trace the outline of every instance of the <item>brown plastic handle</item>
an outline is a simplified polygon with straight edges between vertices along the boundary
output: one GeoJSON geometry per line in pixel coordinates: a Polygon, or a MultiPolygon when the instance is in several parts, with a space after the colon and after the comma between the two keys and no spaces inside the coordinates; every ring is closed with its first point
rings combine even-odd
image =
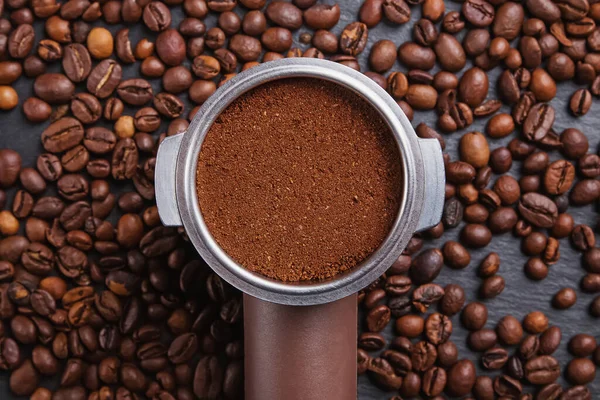
{"type": "Polygon", "coordinates": [[[245,372],[245,400],[341,400],[356,399],[357,391],[356,353],[357,333],[357,294],[331,303],[313,306],[286,306],[263,301],[244,294],[245,372]]]}

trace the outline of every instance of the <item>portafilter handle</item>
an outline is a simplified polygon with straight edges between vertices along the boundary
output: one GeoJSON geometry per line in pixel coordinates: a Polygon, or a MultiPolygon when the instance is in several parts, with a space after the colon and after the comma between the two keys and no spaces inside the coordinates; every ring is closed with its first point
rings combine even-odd
{"type": "Polygon", "coordinates": [[[353,294],[345,298],[329,303],[310,306],[294,306],[282,305],[264,301],[244,294],[245,392],[245,400],[319,400],[323,399],[334,400],[357,399],[357,295],[353,294]]]}

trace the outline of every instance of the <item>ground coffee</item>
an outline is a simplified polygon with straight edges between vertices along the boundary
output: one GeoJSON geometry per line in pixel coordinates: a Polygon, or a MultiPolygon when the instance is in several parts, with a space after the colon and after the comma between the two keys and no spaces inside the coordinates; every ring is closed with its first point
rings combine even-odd
{"type": "Polygon", "coordinates": [[[197,169],[197,192],[201,210],[210,231],[220,246],[235,260],[250,270],[281,281],[324,280],[357,265],[378,248],[391,228],[402,197],[402,172],[399,152],[389,129],[376,110],[350,90],[326,81],[307,78],[276,80],[261,86],[245,94],[231,104],[216,120],[204,140],[197,169]]]}

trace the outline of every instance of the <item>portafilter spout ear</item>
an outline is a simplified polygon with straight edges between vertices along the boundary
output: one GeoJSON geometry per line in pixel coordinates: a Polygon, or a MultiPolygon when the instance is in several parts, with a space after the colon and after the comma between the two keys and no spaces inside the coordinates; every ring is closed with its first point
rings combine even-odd
{"type": "Polygon", "coordinates": [[[357,293],[380,277],[401,254],[414,232],[439,224],[444,202],[445,177],[443,160],[440,146],[436,139],[419,139],[398,105],[381,87],[364,75],[340,64],[318,59],[291,58],[262,64],[235,76],[218,89],[196,114],[186,133],[166,138],[161,144],[157,156],[155,184],[158,210],[163,224],[171,226],[184,226],[190,240],[208,265],[223,279],[244,293],[244,306],[246,398],[252,400],[301,400],[314,399],[343,400],[356,398],[357,316],[357,293]],[[352,90],[374,107],[389,126],[398,147],[402,164],[404,189],[402,203],[390,232],[379,248],[356,268],[325,281],[292,284],[272,280],[249,271],[229,257],[214,240],[205,223],[199,206],[195,188],[198,154],[209,128],[220,113],[240,95],[261,84],[278,79],[292,77],[311,77],[333,82],[352,90]]]}

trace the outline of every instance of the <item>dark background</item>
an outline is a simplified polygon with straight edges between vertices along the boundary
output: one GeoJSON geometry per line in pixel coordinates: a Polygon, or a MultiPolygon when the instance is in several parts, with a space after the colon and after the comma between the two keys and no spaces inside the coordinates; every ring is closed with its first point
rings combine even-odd
{"type": "MultiPolygon", "coordinates": [[[[493,328],[502,316],[511,314],[521,320],[527,313],[536,310],[542,311],[549,317],[551,325],[558,325],[564,334],[561,346],[555,354],[563,369],[571,358],[566,349],[568,341],[576,333],[586,333],[594,335],[599,339],[600,320],[594,319],[588,314],[588,307],[594,296],[578,291],[578,301],[571,309],[563,311],[553,309],[550,303],[552,296],[562,287],[578,288],[580,280],[585,274],[580,261],[581,254],[572,249],[567,239],[561,239],[561,257],[558,263],[550,267],[549,277],[540,282],[529,281],[523,273],[523,267],[527,257],[520,252],[520,240],[509,233],[496,236],[486,248],[472,252],[472,263],[463,270],[444,269],[435,282],[443,286],[449,283],[457,283],[464,287],[468,302],[478,300],[478,290],[481,282],[476,273],[477,265],[489,252],[494,251],[500,255],[501,263],[499,274],[506,279],[506,288],[501,295],[494,299],[484,301],[489,310],[488,328],[493,328]]],[[[21,110],[22,102],[32,94],[33,80],[22,77],[13,85],[18,92],[20,99],[18,107],[9,112],[0,112],[0,148],[13,148],[23,155],[23,166],[35,166],[37,155],[43,151],[39,136],[48,123],[34,125],[26,121],[21,110]]],[[[555,131],[559,133],[565,128],[576,127],[586,134],[590,142],[590,152],[596,152],[600,141],[598,130],[600,105],[595,102],[587,116],[574,118],[567,109],[570,96],[580,86],[569,82],[559,84],[557,96],[552,102],[556,112],[555,131]]],[[[383,22],[369,31],[369,40],[366,48],[359,58],[364,71],[368,70],[367,60],[370,49],[375,42],[382,39],[392,40],[397,46],[412,39],[412,26],[420,17],[420,6],[414,6],[410,23],[400,26],[396,26],[383,22]]],[[[452,318],[454,330],[451,338],[459,348],[460,358],[468,358],[474,361],[482,373],[478,354],[471,352],[466,345],[467,330],[461,326],[458,315],[452,318]]],[[[468,129],[444,136],[447,144],[446,150],[454,160],[458,158],[457,145],[462,134],[469,131],[485,131],[486,119],[477,119],[468,129]]],[[[361,0],[339,1],[342,11],[340,21],[333,30],[337,35],[346,24],[356,20],[361,0]]],[[[396,393],[385,393],[374,386],[365,376],[360,376],[358,393],[359,399],[387,399],[396,393]]],[[[594,206],[582,207],[570,207],[568,212],[572,214],[577,224],[584,223],[595,227],[597,219],[597,211],[594,206]]],[[[141,21],[134,26],[129,26],[132,47],[144,36],[154,42],[155,34],[146,29],[141,21]]],[[[426,242],[424,247],[441,247],[446,240],[457,240],[460,227],[445,233],[441,239],[426,242]]],[[[424,121],[434,128],[438,117],[432,112],[415,112],[413,126],[424,121]]],[[[8,373],[0,372],[0,399],[13,398],[8,389],[8,373]]],[[[502,68],[496,68],[489,72],[490,84],[489,99],[496,98],[496,80],[502,68]]],[[[123,67],[123,79],[139,76],[139,63],[123,67]]],[[[182,7],[172,7],[173,18],[172,27],[177,27],[183,16],[182,7]]],[[[498,140],[489,139],[491,150],[507,144],[518,132],[506,138],[498,140]]],[[[600,398],[600,379],[598,378],[590,386],[594,398],[600,398]]],[[[310,31],[304,27],[294,33],[295,45],[305,50],[308,46],[297,42],[299,34],[310,31]]],[[[43,22],[36,22],[36,44],[43,36],[43,22]]],[[[460,10],[461,3],[446,1],[446,11],[460,10]]],[[[509,174],[518,178],[521,162],[515,162],[509,174]]],[[[393,338],[393,320],[384,332],[387,339],[393,338]]],[[[216,26],[216,15],[210,15],[206,20],[207,27],[216,26]]],[[[114,191],[130,190],[131,186],[117,185],[111,181],[114,191]]],[[[192,106],[185,93],[179,97],[187,103],[186,114],[192,106]]],[[[160,91],[160,79],[151,81],[156,93],[160,91]]],[[[60,71],[60,63],[55,63],[49,67],[49,71],[60,71]]],[[[107,27],[114,33],[125,26],[115,25],[107,27]]],[[[560,153],[550,152],[551,160],[561,158],[560,153]]],[[[9,192],[8,204],[11,205],[14,189],[9,192]]],[[[406,70],[397,62],[393,70],[406,70]]],[[[241,16],[244,10],[240,6],[235,11],[241,16]]],[[[134,109],[126,109],[125,114],[133,115],[134,109]]],[[[165,122],[162,130],[155,133],[155,137],[167,127],[165,122]]],[[[456,36],[462,41],[464,31],[456,36]]],[[[77,91],[85,90],[85,86],[79,85],[77,91]]],[[[511,112],[505,105],[501,111],[511,112]]],[[[49,387],[53,387],[52,382],[44,382],[49,387]]],[[[94,25],[107,25],[97,21],[94,25]]],[[[561,377],[561,382],[566,386],[565,380],[561,377]]],[[[470,60],[465,69],[471,66],[470,60]]]]}

